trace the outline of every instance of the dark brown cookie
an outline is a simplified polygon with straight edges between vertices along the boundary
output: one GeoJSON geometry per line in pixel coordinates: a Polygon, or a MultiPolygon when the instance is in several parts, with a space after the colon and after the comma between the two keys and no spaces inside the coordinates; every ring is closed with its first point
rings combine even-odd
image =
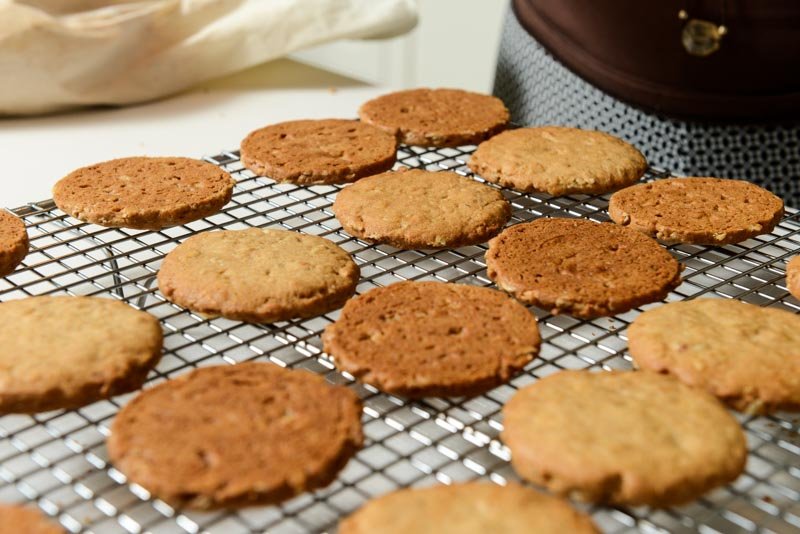
{"type": "Polygon", "coordinates": [[[436,172],[414,169],[400,172],[389,172],[367,178],[340,191],[333,206],[337,218],[349,234],[372,242],[385,243],[404,249],[425,248],[452,248],[484,242],[502,229],[511,216],[511,207],[498,190],[452,172],[436,172]]]}
{"type": "Polygon", "coordinates": [[[0,505],[0,534],[62,534],[66,531],[38,510],[33,508],[19,505],[0,505]]]}
{"type": "Polygon", "coordinates": [[[129,479],[172,505],[204,509],[278,503],[301,493],[328,485],[362,444],[361,405],[357,395],[346,387],[329,385],[323,378],[304,371],[291,371],[269,363],[250,362],[229,366],[205,367],[160,384],[143,392],[124,407],[115,418],[107,445],[110,459],[129,479]]]}
{"type": "Polygon", "coordinates": [[[800,256],[795,256],[792,260],[788,262],[786,269],[786,275],[787,287],[790,293],[796,297],[794,298],[800,299],[800,256]]]}
{"type": "Polygon", "coordinates": [[[609,214],[616,223],[630,227],[666,243],[684,243],[718,245],[737,243],[755,236],[771,232],[780,220],[784,212],[782,200],[768,191],[747,181],[700,177],[665,179],[633,186],[619,191],[612,196],[609,203],[609,214]]]}
{"type": "Polygon", "coordinates": [[[500,292],[486,288],[437,282],[401,282],[387,287],[377,288],[349,301],[345,306],[338,321],[326,328],[323,337],[324,350],[332,356],[338,368],[387,392],[410,397],[475,395],[501,384],[517,373],[538,354],[540,339],[536,319],[526,308],[500,292]]]}
{"type": "Polygon", "coordinates": [[[493,96],[454,89],[436,89],[420,88],[387,94],[366,102],[359,110],[360,120],[379,127],[397,136],[400,141],[409,145],[442,147],[476,144],[505,129],[509,120],[509,113],[502,101],[493,96]]]}
{"type": "Polygon", "coordinates": [[[500,287],[526,304],[532,304],[555,313],[565,313],[582,318],[591,318],[618,314],[644,304],[661,300],[680,283],[681,265],[655,241],[633,230],[609,223],[598,223],[581,219],[543,218],[530,223],[519,224],[508,228],[489,242],[486,258],[488,276],[500,287]]]}
{"type": "Polygon", "coordinates": [[[257,174],[266,176],[276,181],[306,185],[315,184],[334,184],[351,182],[363,177],[389,170],[396,160],[397,142],[395,137],[374,126],[356,121],[339,119],[301,120],[279,123],[252,132],[241,142],[241,158],[244,165],[257,174]]]}
{"type": "Polygon", "coordinates": [[[29,248],[29,242],[25,226],[22,220],[8,212],[0,210],[0,276],[5,276],[11,273],[27,255],[29,248]]]}
{"type": "Polygon", "coordinates": [[[207,162],[183,157],[131,157],[112,160],[78,169],[58,181],[53,188],[53,197],[57,206],[66,213],[80,220],[104,226],[154,230],[185,223],[214,214],[231,200],[234,182],[230,175],[219,167],[207,162]]]}

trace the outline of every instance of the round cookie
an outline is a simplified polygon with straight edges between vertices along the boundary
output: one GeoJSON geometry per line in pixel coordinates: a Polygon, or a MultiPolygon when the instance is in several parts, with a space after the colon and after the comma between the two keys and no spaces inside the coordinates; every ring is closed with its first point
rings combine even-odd
{"type": "Polygon", "coordinates": [[[191,237],[167,254],[157,275],[160,291],[171,301],[198,313],[238,320],[264,323],[316,316],[338,308],[354,294],[360,271],[348,253],[330,241],[321,237],[283,230],[251,228],[244,230],[205,232],[191,237]]]}
{"type": "Polygon", "coordinates": [[[5,276],[13,272],[14,270],[25,257],[29,249],[29,241],[24,223],[21,219],[3,210],[0,210],[0,276],[5,276]]]}
{"type": "Polygon", "coordinates": [[[173,505],[204,509],[278,503],[306,491],[327,486],[362,445],[361,406],[358,396],[346,387],[329,385],[322,377],[303,371],[288,370],[269,363],[246,363],[201,368],[144,391],[124,407],[115,418],[107,444],[110,460],[131,482],[139,484],[159,498],[173,505]]]}
{"type": "Polygon", "coordinates": [[[386,392],[413,398],[436,396],[470,396],[484,392],[506,381],[517,373],[538,354],[540,341],[536,318],[526,308],[500,292],[486,288],[451,283],[408,281],[374,289],[347,302],[338,321],[326,327],[322,337],[324,350],[332,356],[337,368],[386,392]]]}
{"type": "Polygon", "coordinates": [[[74,408],[137,389],[144,383],[147,374],[161,358],[162,332],[158,320],[149,314],[135,309],[122,302],[102,298],[37,296],[0,303],[0,414],[17,413],[32,413],[64,408],[74,408]]]}
{"type": "Polygon", "coordinates": [[[788,262],[786,269],[786,280],[788,290],[795,298],[800,299],[800,256],[795,256],[792,260],[788,262]]]}
{"type": "Polygon", "coordinates": [[[482,143],[472,155],[468,164],[471,170],[488,181],[523,192],[544,192],[555,196],[579,193],[586,194],[606,193],[633,184],[643,176],[648,166],[646,159],[635,147],[611,135],[597,131],[554,126],[521,128],[504,132],[482,143]]]}
{"type": "Polygon", "coordinates": [[[363,177],[391,169],[396,159],[397,141],[394,136],[374,126],[356,121],[339,119],[302,120],[279,123],[252,132],[241,142],[241,157],[243,165],[257,174],[266,176],[276,181],[305,185],[318,184],[335,184],[351,182],[363,177]]]}
{"type": "Polygon", "coordinates": [[[732,482],[743,471],[747,458],[746,439],[738,423],[712,395],[685,385],[669,377],[649,372],[616,372],[562,371],[549,376],[518,391],[503,409],[504,427],[502,438],[512,452],[512,466],[522,477],[559,495],[568,495],[586,501],[620,505],[666,507],[685,503],[716,487],[732,482]]]}
{"type": "Polygon", "coordinates": [[[82,221],[109,227],[119,227],[156,230],[193,221],[216,213],[231,200],[234,182],[229,174],[217,166],[203,161],[180,157],[131,157],[112,160],[77,169],[57,182],[53,189],[53,199],[61,210],[82,221]]]}
{"type": "Polygon", "coordinates": [[[363,179],[339,192],[332,208],[342,226],[349,234],[371,242],[387,243],[400,249],[429,248],[452,248],[484,242],[502,229],[511,216],[510,205],[499,191],[468,178],[447,171],[435,172],[416,169],[397,172],[389,172],[363,179]]]}
{"type": "Polygon", "coordinates": [[[486,260],[488,276],[501,288],[527,304],[532,304],[556,314],[565,313],[585,319],[618,314],[647,303],[663,300],[669,292],[680,284],[681,265],[655,241],[635,231],[609,223],[598,223],[581,219],[543,218],[532,222],[511,226],[489,242],[486,260]]]}
{"type": "Polygon", "coordinates": [[[30,507],[18,505],[0,505],[0,533],[7,534],[61,534],[67,532],[38,510],[30,507]]]}
{"type": "Polygon", "coordinates": [[[706,390],[736,409],[750,413],[765,413],[783,409],[800,410],[800,316],[778,309],[764,308],[730,299],[698,299],[670,303],[647,311],[637,317],[628,329],[629,351],[636,365],[642,369],[671,374],[686,384],[706,390]]]}
{"type": "Polygon", "coordinates": [[[416,146],[447,147],[478,143],[505,129],[509,121],[509,112],[501,100],[493,96],[455,89],[438,89],[420,88],[386,94],[365,103],[359,108],[359,116],[363,122],[375,125],[396,136],[403,143],[416,146]]]}
{"type": "Polygon", "coordinates": [[[385,534],[478,534],[493,533],[516,534],[558,534],[567,532],[577,534],[600,534],[599,530],[588,516],[572,508],[567,502],[512,483],[504,487],[492,483],[471,482],[444,486],[436,486],[419,489],[402,489],[372,500],[339,524],[338,534],[370,534],[378,532],[385,534]]]}
{"type": "Polygon", "coordinates": [[[783,200],[764,189],[747,181],[713,178],[692,177],[663,179],[633,186],[614,193],[609,202],[609,214],[616,223],[630,227],[666,243],[683,243],[713,245],[733,244],[758,235],[771,232],[783,216],[783,200]]]}

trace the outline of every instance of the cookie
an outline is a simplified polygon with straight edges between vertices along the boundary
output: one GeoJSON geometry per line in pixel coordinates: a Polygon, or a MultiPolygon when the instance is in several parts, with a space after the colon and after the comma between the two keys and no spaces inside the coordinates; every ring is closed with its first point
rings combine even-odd
{"type": "Polygon", "coordinates": [[[783,310],[761,307],[729,299],[699,299],[671,303],[649,310],[638,316],[628,329],[629,351],[636,365],[640,368],[670,374],[688,385],[706,390],[734,408],[749,413],[766,413],[783,409],[800,411],[800,316],[783,310]]]}
{"type": "Polygon", "coordinates": [[[252,362],[202,368],[144,391],[124,407],[115,418],[107,444],[110,460],[132,482],[140,485],[157,497],[173,505],[201,509],[226,508],[278,503],[304,492],[327,486],[362,445],[361,406],[358,396],[346,387],[328,385],[324,379],[309,372],[288,370],[269,363],[252,362]]]}
{"type": "Polygon", "coordinates": [[[510,205],[499,191],[452,172],[432,172],[416,169],[399,172],[389,172],[361,180],[339,192],[333,206],[333,211],[344,229],[350,234],[370,242],[386,243],[401,249],[430,248],[452,248],[484,242],[502,229],[511,216],[510,205]]]}
{"type": "Polygon", "coordinates": [[[554,314],[564,313],[585,319],[619,314],[644,304],[663,300],[669,292],[680,284],[681,265],[655,241],[635,231],[609,223],[598,223],[581,219],[543,218],[532,222],[511,226],[489,242],[489,248],[486,254],[487,275],[502,289],[510,293],[522,302],[548,310],[554,314]]]}
{"type": "Polygon", "coordinates": [[[506,131],[482,143],[472,155],[468,164],[471,170],[488,181],[523,192],[544,192],[555,196],[579,193],[586,194],[606,193],[633,184],[643,176],[648,166],[646,159],[635,147],[611,135],[597,131],[555,126],[541,126],[506,131]]]}
{"type": "Polygon", "coordinates": [[[304,185],[317,184],[335,184],[351,182],[363,177],[391,169],[396,159],[397,141],[394,136],[374,126],[352,120],[329,119],[325,120],[302,120],[279,123],[252,132],[241,142],[241,157],[243,165],[257,174],[266,176],[278,182],[286,182],[304,185]]]}
{"type": "Polygon", "coordinates": [[[612,196],[609,203],[609,214],[616,223],[630,227],[666,243],[682,243],[712,245],[734,244],[758,235],[771,232],[783,216],[783,200],[755,184],[739,180],[691,177],[664,179],[637,185],[619,191],[612,196]]]}
{"type": "Polygon", "coordinates": [[[359,269],[348,253],[327,239],[285,230],[251,228],[246,230],[205,232],[191,237],[167,254],[157,275],[159,289],[169,301],[202,314],[252,322],[274,322],[315,316],[339,308],[354,294],[359,277],[359,269]]]}
{"type": "Polygon", "coordinates": [[[67,532],[38,510],[30,507],[18,505],[0,505],[0,534],[61,534],[67,532]]]}
{"type": "Polygon", "coordinates": [[[509,112],[501,100],[493,96],[455,89],[438,89],[420,88],[386,94],[365,103],[359,108],[359,116],[362,121],[376,126],[396,136],[403,143],[416,146],[449,147],[478,143],[505,129],[509,121],[509,112]]]}
{"type": "Polygon", "coordinates": [[[402,489],[372,500],[339,524],[338,534],[370,534],[379,532],[383,534],[478,534],[493,533],[516,534],[558,534],[567,532],[577,534],[599,534],[599,530],[588,516],[572,508],[567,502],[512,483],[504,487],[489,483],[472,482],[443,486],[436,486],[419,489],[402,489]]]}
{"type": "Polygon", "coordinates": [[[792,260],[788,262],[786,269],[786,278],[787,288],[789,291],[795,298],[800,299],[800,256],[795,256],[792,260]]]}
{"type": "Polygon", "coordinates": [[[41,412],[63,408],[74,408],[140,388],[147,374],[159,362],[162,345],[162,333],[158,320],[149,314],[135,309],[122,302],[102,298],[37,296],[0,303],[0,414],[41,412]]]}
{"type": "Polygon", "coordinates": [[[503,409],[505,428],[501,437],[511,451],[513,468],[522,477],[559,495],[567,495],[586,501],[619,505],[665,507],[687,503],[713,488],[733,482],[743,470],[747,459],[746,439],[738,423],[714,397],[703,391],[691,388],[670,377],[648,372],[616,372],[562,371],[538,381],[518,391],[503,409]]]}
{"type": "Polygon", "coordinates": [[[58,181],[53,188],[53,198],[57,206],[66,213],[82,221],[109,227],[119,227],[156,230],[193,221],[216,213],[231,200],[234,182],[229,174],[217,166],[200,160],[178,157],[131,157],[112,160],[78,169],[58,181]]]}
{"type": "Polygon", "coordinates": [[[484,392],[506,381],[517,373],[538,354],[540,341],[536,318],[523,306],[502,293],[491,289],[451,283],[409,281],[374,289],[348,302],[337,321],[326,328],[322,337],[324,349],[333,358],[337,368],[386,392],[413,398],[436,396],[469,396],[484,392]]]}
{"type": "Polygon", "coordinates": [[[22,220],[8,212],[0,210],[0,276],[5,276],[13,272],[16,267],[20,264],[27,254],[29,249],[29,241],[26,230],[25,225],[22,220]]]}

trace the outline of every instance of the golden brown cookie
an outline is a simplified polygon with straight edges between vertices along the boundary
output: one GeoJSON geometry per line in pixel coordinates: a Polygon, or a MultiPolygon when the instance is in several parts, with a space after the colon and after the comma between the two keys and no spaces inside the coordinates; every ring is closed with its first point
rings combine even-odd
{"type": "Polygon", "coordinates": [[[515,534],[563,534],[595,534],[600,532],[589,517],[570,506],[567,502],[512,483],[504,487],[490,483],[473,482],[444,486],[436,486],[419,489],[402,489],[372,500],[339,524],[338,534],[409,534],[481,534],[492,533],[515,534]]]}
{"type": "Polygon", "coordinates": [[[648,166],[646,159],[635,147],[611,135],[597,131],[555,126],[541,126],[506,131],[482,143],[472,155],[468,164],[471,170],[488,181],[523,192],[545,192],[555,196],[579,193],[590,194],[606,193],[633,184],[643,176],[648,166]]]}
{"type": "Polygon", "coordinates": [[[202,368],[144,391],[124,407],[115,418],[107,444],[110,460],[126,477],[172,505],[204,509],[278,503],[306,491],[327,486],[362,445],[361,406],[358,396],[346,387],[328,385],[324,379],[309,372],[288,370],[269,363],[251,362],[202,368]]]}
{"type": "Polygon", "coordinates": [[[739,180],[691,177],[664,179],[630,187],[613,194],[609,203],[609,214],[616,223],[630,227],[666,243],[684,243],[718,245],[737,243],[749,238],[772,231],[783,215],[783,200],[755,184],[739,180]]]}
{"type": "Polygon", "coordinates": [[[375,125],[396,136],[402,143],[419,146],[444,147],[478,143],[505,129],[509,120],[509,113],[502,101],[493,96],[454,89],[438,89],[420,88],[386,94],[365,103],[359,108],[359,116],[363,122],[375,125]]]}
{"type": "Polygon", "coordinates": [[[191,237],[167,254],[157,276],[160,291],[172,302],[203,314],[253,322],[272,322],[315,316],[339,308],[354,293],[359,277],[359,269],[348,253],[330,241],[321,237],[283,230],[252,228],[245,230],[205,232],[191,237]]]}
{"type": "Polygon", "coordinates": [[[8,212],[0,210],[0,276],[5,276],[13,272],[14,270],[25,257],[29,249],[29,241],[24,223],[22,220],[8,212]]]}
{"type": "Polygon", "coordinates": [[[786,279],[787,287],[790,293],[796,297],[794,298],[800,299],[800,256],[795,256],[792,260],[788,262],[786,269],[786,279]]]}
{"type": "Polygon", "coordinates": [[[538,381],[518,391],[503,410],[505,428],[501,437],[511,450],[513,468],[525,479],[548,488],[555,493],[587,501],[621,505],[666,507],[685,503],[716,487],[732,482],[743,471],[747,457],[745,436],[738,423],[712,395],[685,385],[669,377],[649,372],[614,372],[562,371],[538,381]]]}
{"type": "Polygon", "coordinates": [[[339,192],[332,208],[342,226],[349,234],[371,242],[386,243],[402,249],[427,248],[452,248],[484,242],[502,229],[511,216],[510,205],[499,191],[452,172],[432,172],[416,169],[397,172],[389,172],[363,179],[339,192]]]}
{"type": "Polygon", "coordinates": [[[252,132],[241,142],[241,158],[244,165],[257,174],[266,176],[276,181],[306,185],[313,184],[335,184],[351,182],[363,177],[391,169],[396,159],[397,141],[394,136],[374,126],[356,121],[339,119],[302,120],[279,123],[252,132]]]}
{"type": "Polygon", "coordinates": [[[332,356],[338,368],[389,393],[410,397],[474,395],[488,390],[506,381],[517,373],[538,354],[540,341],[536,318],[526,308],[502,293],[494,290],[459,284],[408,281],[374,289],[349,301],[345,306],[339,319],[325,329],[322,338],[325,351],[332,356]]]}
{"type": "Polygon", "coordinates": [[[489,242],[486,258],[488,276],[501,288],[527,304],[532,304],[556,314],[565,313],[582,318],[591,318],[618,314],[644,304],[661,300],[680,283],[681,265],[655,241],[635,231],[609,223],[597,223],[581,219],[545,218],[532,222],[511,226],[489,242]]]}
{"type": "Polygon", "coordinates": [[[130,157],[112,160],[77,169],[57,182],[53,189],[53,197],[57,206],[66,213],[80,220],[104,226],[154,230],[185,223],[217,213],[231,199],[234,181],[229,174],[217,166],[200,160],[178,157],[130,157]]]}
{"type": "Polygon", "coordinates": [[[0,505],[0,534],[62,534],[66,531],[35,508],[18,505],[0,505]]]}
{"type": "Polygon", "coordinates": [[[161,358],[162,333],[158,320],[149,314],[135,309],[122,302],[102,298],[38,296],[0,303],[0,414],[15,413],[32,413],[64,408],[74,408],[137,389],[144,383],[147,374],[161,358]]]}
{"type": "Polygon", "coordinates": [[[699,299],[671,303],[649,310],[638,316],[628,329],[629,349],[636,365],[643,369],[671,374],[688,385],[704,389],[736,409],[750,413],[765,413],[783,409],[800,410],[800,315],[777,309],[765,308],[729,299],[699,299]]]}

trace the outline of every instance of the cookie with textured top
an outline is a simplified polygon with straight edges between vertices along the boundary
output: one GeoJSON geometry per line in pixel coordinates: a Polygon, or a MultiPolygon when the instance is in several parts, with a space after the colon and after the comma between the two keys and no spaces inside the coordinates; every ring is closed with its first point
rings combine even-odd
{"type": "Polygon", "coordinates": [[[374,126],[356,121],[339,119],[301,120],[279,123],[252,132],[241,142],[241,158],[244,165],[257,174],[266,176],[276,181],[306,185],[315,184],[335,184],[351,182],[363,177],[391,169],[396,159],[397,141],[394,136],[374,126]]]}
{"type": "Polygon", "coordinates": [[[544,192],[555,196],[579,193],[588,194],[606,193],[633,184],[643,176],[648,166],[645,158],[635,147],[611,135],[597,131],[555,126],[541,126],[506,131],[482,143],[472,155],[468,164],[471,170],[488,181],[523,192],[544,192]]]}
{"type": "Polygon", "coordinates": [[[511,206],[497,190],[452,172],[432,172],[416,169],[397,172],[390,172],[363,179],[339,192],[333,206],[333,211],[344,229],[350,234],[371,242],[386,243],[402,249],[427,248],[452,248],[484,242],[502,229],[511,216],[511,206]]]}
{"type": "Polygon", "coordinates": [[[609,214],[616,223],[630,227],[666,243],[684,243],[714,245],[734,244],[758,235],[771,232],[783,216],[784,206],[781,199],[768,191],[747,181],[704,177],[662,179],[633,186],[617,192],[611,197],[609,204],[609,214]]]}
{"type": "Polygon", "coordinates": [[[490,289],[458,284],[434,282],[403,282],[372,290],[346,303],[339,319],[325,329],[322,337],[324,350],[331,355],[337,367],[361,380],[389,393],[410,397],[475,395],[486,391],[506,381],[517,373],[538,354],[540,341],[536,318],[524,307],[503,293],[490,289]]]}
{"type": "Polygon", "coordinates": [[[478,143],[505,129],[509,121],[509,112],[501,100],[493,96],[456,89],[440,89],[420,88],[386,94],[365,103],[359,108],[359,116],[363,122],[375,125],[396,136],[403,143],[416,146],[447,147],[478,143]]]}
{"type": "Polygon", "coordinates": [[[207,162],[183,157],[130,157],[107,161],[78,169],[58,181],[53,188],[53,199],[61,210],[78,219],[103,226],[155,230],[170,226],[179,225],[214,214],[230,201],[235,183],[228,173],[217,166],[207,162]]]}
{"type": "Polygon", "coordinates": [[[747,459],[746,438],[737,421],[718,400],[706,392],[692,388],[670,377],[650,372],[615,372],[561,371],[520,389],[503,409],[504,429],[501,437],[510,449],[512,466],[522,477],[559,495],[566,495],[586,501],[620,505],[666,507],[687,503],[714,488],[734,481],[743,471],[747,459]]]}
{"type": "Polygon", "coordinates": [[[15,413],[32,413],[64,408],[74,408],[140,388],[148,373],[161,358],[162,333],[158,320],[149,314],[135,309],[122,302],[102,298],[39,296],[0,303],[0,414],[15,413]]]}
{"type": "Polygon", "coordinates": [[[173,505],[204,509],[278,503],[304,492],[327,486],[362,445],[361,406],[358,396],[346,387],[329,385],[323,378],[305,371],[288,370],[269,363],[246,363],[201,368],[144,391],[125,406],[115,417],[107,443],[110,461],[133,483],[139,484],[157,497],[173,505]]]}
{"type": "Polygon", "coordinates": [[[25,225],[22,220],[8,212],[0,210],[0,276],[5,276],[13,272],[16,267],[20,264],[27,254],[29,249],[29,241],[26,230],[25,225]]]}
{"type": "Polygon", "coordinates": [[[327,239],[286,230],[252,228],[244,230],[205,232],[191,237],[167,254],[157,276],[160,291],[171,301],[198,313],[251,322],[273,322],[315,316],[338,308],[354,294],[359,277],[359,269],[348,253],[327,239]]]}
{"type": "Polygon", "coordinates": [[[66,531],[35,508],[18,505],[0,505],[0,533],[5,534],[61,534],[66,532],[66,531]]]}
{"type": "Polygon", "coordinates": [[[618,314],[647,303],[663,300],[669,292],[680,284],[681,265],[655,241],[635,231],[609,223],[598,223],[581,219],[543,218],[532,222],[511,226],[490,241],[486,256],[487,274],[498,286],[526,304],[532,304],[556,314],[564,313],[585,319],[618,314]]]}
{"type": "Polygon", "coordinates": [[[786,279],[787,287],[790,293],[796,297],[794,298],[800,299],[800,256],[796,256],[788,262],[786,269],[786,279]]]}
{"type": "Polygon", "coordinates": [[[636,365],[640,368],[670,374],[689,385],[707,390],[734,408],[750,413],[765,413],[783,409],[800,411],[800,316],[784,310],[765,308],[730,299],[698,299],[670,303],[647,311],[637,317],[628,329],[629,351],[636,365]]]}
{"type": "Polygon", "coordinates": [[[372,500],[340,523],[338,533],[343,534],[405,534],[409,533],[426,534],[482,534],[487,533],[522,534],[558,534],[567,532],[577,534],[599,534],[599,530],[588,516],[576,510],[565,501],[513,483],[503,486],[489,483],[471,482],[452,485],[402,489],[372,500]]]}

